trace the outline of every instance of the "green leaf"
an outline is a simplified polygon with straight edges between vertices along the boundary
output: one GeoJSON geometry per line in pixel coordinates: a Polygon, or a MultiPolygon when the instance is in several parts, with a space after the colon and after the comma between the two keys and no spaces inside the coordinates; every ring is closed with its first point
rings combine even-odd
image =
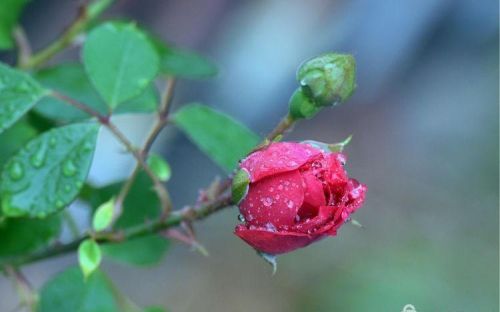
{"type": "Polygon", "coordinates": [[[12,125],[18,120],[44,96],[48,93],[35,81],[25,73],[14,69],[0,62],[0,133],[12,125]]]}
{"type": "Polygon", "coordinates": [[[71,311],[84,312],[119,312],[120,310],[112,284],[102,272],[96,270],[85,282],[81,270],[77,267],[72,267],[60,273],[42,287],[40,294],[40,299],[37,312],[67,312],[71,311]]]}
{"type": "Polygon", "coordinates": [[[116,108],[121,103],[138,95],[146,89],[158,72],[159,62],[158,54],[145,35],[133,24],[109,22],[96,27],[88,36],[83,51],[83,61],[87,74],[99,93],[111,109],[116,108]]]}
{"type": "Polygon", "coordinates": [[[169,180],[171,176],[171,169],[169,165],[160,155],[153,153],[152,153],[148,156],[147,163],[153,172],[158,178],[161,181],[165,182],[169,180]]]}
{"type": "Polygon", "coordinates": [[[12,33],[25,6],[30,0],[2,0],[0,3],[0,50],[9,49],[14,48],[14,41],[12,37],[12,33]]]}
{"type": "Polygon", "coordinates": [[[84,123],[80,124],[74,124],[50,130],[32,140],[12,157],[5,165],[1,174],[0,189],[3,213],[8,216],[21,216],[42,217],[61,209],[70,203],[77,195],[87,177],[92,160],[96,142],[99,126],[93,123],[84,123]]]}
{"type": "MultiPolygon", "coordinates": [[[[156,193],[154,190],[151,180],[144,172],[140,172],[137,176],[123,204],[123,210],[121,215],[114,224],[114,228],[122,229],[142,224],[146,221],[155,219],[160,216],[160,204],[156,193]]],[[[90,193],[86,198],[92,207],[97,207],[120,192],[123,183],[121,181],[120,183],[116,183],[100,188],[90,193]]]]}
{"type": "Polygon", "coordinates": [[[37,134],[37,130],[29,124],[26,119],[21,119],[4,132],[0,134],[0,164],[4,164],[15,152],[30,140],[34,138],[37,134]]]}
{"type": "Polygon", "coordinates": [[[99,246],[93,239],[88,239],[80,243],[78,250],[78,258],[79,264],[85,279],[87,279],[94,271],[98,269],[102,259],[101,250],[99,246]]]}
{"type": "Polygon", "coordinates": [[[61,218],[59,214],[57,214],[44,219],[12,218],[8,218],[1,222],[0,223],[0,236],[1,240],[0,249],[0,263],[2,258],[7,258],[13,256],[18,256],[30,251],[34,251],[43,246],[59,234],[61,227],[61,218]]]}
{"type": "Polygon", "coordinates": [[[107,244],[102,246],[102,251],[105,257],[107,257],[118,262],[140,266],[147,266],[156,264],[160,262],[168,248],[169,244],[168,240],[158,235],[150,235],[136,238],[119,243],[115,243],[107,244]]]}
{"type": "Polygon", "coordinates": [[[174,120],[177,126],[181,128],[199,148],[203,151],[220,166],[229,172],[233,170],[239,160],[247,155],[260,141],[259,137],[244,126],[226,115],[216,111],[208,107],[197,104],[192,104],[182,107],[174,116],[174,120]]]}
{"type": "Polygon", "coordinates": [[[115,199],[114,197],[109,200],[98,207],[94,214],[93,218],[93,222],[92,222],[94,230],[98,232],[104,230],[110,226],[113,219],[113,215],[115,203],[115,199]]]}
{"type": "Polygon", "coordinates": [[[194,52],[188,50],[170,46],[164,43],[160,40],[158,38],[152,37],[152,41],[157,49],[160,56],[160,72],[165,75],[193,79],[200,79],[214,77],[217,73],[217,67],[210,61],[206,58],[194,52]]]}
{"type": "MultiPolygon", "coordinates": [[[[58,91],[80,102],[85,104],[104,115],[108,114],[108,108],[94,88],[87,76],[82,65],[74,63],[68,63],[41,70],[35,74],[35,78],[43,85],[47,87],[58,91]]],[[[52,97],[45,97],[34,108],[36,112],[46,117],[64,122],[69,122],[87,119],[90,116],[84,112],[64,103],[60,100],[52,97]]],[[[113,113],[115,114],[128,113],[147,113],[155,111],[159,101],[157,92],[154,85],[150,84],[140,95],[129,100],[120,105],[113,113]]]]}

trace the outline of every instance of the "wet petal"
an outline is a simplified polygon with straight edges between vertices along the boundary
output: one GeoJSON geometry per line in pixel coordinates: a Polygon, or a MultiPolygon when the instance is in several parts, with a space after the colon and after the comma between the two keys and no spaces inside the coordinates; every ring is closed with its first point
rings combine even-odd
{"type": "Polygon", "coordinates": [[[273,255],[285,253],[304,247],[320,239],[327,235],[312,235],[282,231],[269,231],[264,228],[249,229],[243,225],[238,225],[235,230],[235,234],[255,249],[273,255]]]}
{"type": "Polygon", "coordinates": [[[255,182],[265,177],[276,174],[291,171],[297,169],[307,162],[321,155],[321,151],[307,144],[288,142],[276,142],[278,143],[273,143],[266,147],[251,154],[241,163],[241,167],[246,169],[250,174],[250,181],[255,182]]]}
{"type": "Polygon", "coordinates": [[[249,225],[262,226],[269,225],[269,223],[276,228],[281,228],[282,226],[293,225],[299,208],[302,204],[304,199],[304,193],[302,176],[297,169],[295,171],[283,173],[271,176],[251,184],[247,195],[240,205],[240,211],[249,225]]]}
{"type": "Polygon", "coordinates": [[[302,177],[304,181],[305,188],[304,193],[304,202],[298,212],[298,214],[301,219],[310,218],[316,216],[318,212],[318,208],[325,205],[326,201],[322,182],[311,172],[307,171],[302,173],[302,177]]]}
{"type": "Polygon", "coordinates": [[[303,233],[312,234],[316,233],[318,229],[326,225],[334,220],[334,208],[330,206],[320,206],[317,215],[313,218],[303,219],[297,224],[292,227],[291,230],[303,233]]]}
{"type": "Polygon", "coordinates": [[[364,203],[367,189],[366,185],[360,183],[355,179],[350,179],[347,184],[347,201],[346,206],[350,214],[354,212],[364,203]]]}
{"type": "Polygon", "coordinates": [[[346,159],[345,155],[338,153],[332,153],[327,155],[327,173],[325,177],[326,181],[333,187],[346,183],[348,180],[347,174],[344,168],[344,166],[346,159]]]}

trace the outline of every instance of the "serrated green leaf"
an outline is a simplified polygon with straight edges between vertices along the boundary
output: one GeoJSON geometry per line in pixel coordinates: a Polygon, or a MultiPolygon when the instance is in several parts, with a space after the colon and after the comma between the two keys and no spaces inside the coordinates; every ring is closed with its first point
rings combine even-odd
{"type": "Polygon", "coordinates": [[[71,311],[84,312],[119,312],[120,310],[118,303],[114,294],[113,286],[106,276],[101,271],[96,271],[85,281],[81,270],[77,267],[72,267],[57,275],[43,286],[40,293],[40,299],[37,310],[39,312],[67,312],[71,311]]]}
{"type": "Polygon", "coordinates": [[[102,246],[102,251],[105,257],[118,262],[140,266],[147,266],[156,264],[160,262],[168,248],[169,244],[168,240],[157,235],[149,235],[137,238],[136,238],[119,243],[115,243],[107,244],[102,246]]]}
{"type": "MultiPolygon", "coordinates": [[[[108,107],[100,97],[89,80],[82,65],[74,63],[58,65],[35,73],[35,78],[43,85],[47,87],[58,91],[78,101],[85,104],[104,115],[108,114],[108,107]]],[[[34,110],[45,117],[64,122],[69,122],[87,119],[90,116],[84,112],[64,103],[60,100],[52,97],[45,97],[34,108],[34,110]]],[[[157,92],[155,86],[151,84],[139,95],[125,102],[116,108],[113,114],[136,113],[147,113],[155,111],[159,101],[157,92]]]]}
{"type": "Polygon", "coordinates": [[[197,104],[192,104],[183,107],[173,116],[176,125],[185,132],[194,143],[204,152],[220,166],[228,172],[232,171],[235,167],[240,159],[246,156],[259,142],[260,138],[243,125],[224,114],[216,111],[208,107],[197,104]]]}
{"type": "Polygon", "coordinates": [[[11,126],[33,107],[47,92],[38,83],[25,73],[14,69],[0,62],[0,133],[11,126]]]}
{"type": "Polygon", "coordinates": [[[83,123],[81,124],[74,124],[50,130],[32,140],[14,155],[5,165],[1,173],[0,190],[0,196],[2,200],[2,212],[8,216],[21,216],[42,217],[61,209],[70,203],[77,195],[87,177],[93,157],[99,126],[93,123],[83,123]]]}
{"type": "Polygon", "coordinates": [[[111,198],[111,199],[104,203],[99,206],[95,212],[93,218],[93,222],[92,222],[94,230],[98,232],[103,230],[110,226],[113,219],[114,208],[115,204],[115,198],[111,198]]]}
{"type": "Polygon", "coordinates": [[[102,258],[101,250],[99,246],[95,241],[91,239],[87,239],[80,244],[78,250],[78,261],[83,274],[85,280],[96,270],[97,270],[101,262],[102,258]]]}
{"type": "Polygon", "coordinates": [[[14,42],[12,34],[14,29],[17,24],[22,11],[29,0],[2,0],[0,3],[0,50],[9,49],[14,48],[14,42]]]}
{"type": "Polygon", "coordinates": [[[2,222],[0,222],[0,236],[1,240],[0,249],[0,262],[4,259],[11,257],[20,255],[27,252],[36,250],[43,246],[51,240],[58,236],[61,228],[61,218],[59,214],[57,214],[44,219],[12,218],[8,218],[2,222]]]}
{"type": "Polygon", "coordinates": [[[92,30],[87,39],[83,51],[83,60],[86,71],[93,84],[111,109],[115,108],[121,103],[138,95],[145,90],[157,74],[159,66],[159,59],[158,54],[145,35],[132,24],[109,22],[99,26],[92,30]]]}
{"type": "Polygon", "coordinates": [[[154,153],[150,153],[149,157],[148,155],[147,163],[152,171],[157,176],[159,180],[165,182],[169,180],[171,176],[171,169],[168,163],[159,155],[154,153]]]}

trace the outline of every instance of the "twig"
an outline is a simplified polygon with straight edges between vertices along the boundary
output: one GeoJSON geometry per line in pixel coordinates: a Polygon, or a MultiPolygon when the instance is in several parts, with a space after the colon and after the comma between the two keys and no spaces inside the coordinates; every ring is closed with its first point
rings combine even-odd
{"type": "Polygon", "coordinates": [[[287,114],[274,129],[270,132],[266,138],[268,139],[266,140],[272,141],[275,139],[279,136],[284,134],[288,129],[292,127],[295,122],[293,118],[288,114],[287,114]]]}
{"type": "MultiPolygon", "coordinates": [[[[126,240],[160,232],[166,229],[177,226],[184,221],[191,221],[203,219],[220,210],[231,205],[231,196],[227,195],[221,197],[214,201],[198,208],[187,207],[181,210],[175,211],[165,220],[159,219],[130,228],[123,231],[120,236],[122,240],[126,240]]],[[[29,263],[49,258],[66,254],[75,251],[81,242],[89,238],[88,234],[68,243],[55,246],[38,253],[36,253],[12,260],[9,264],[18,266],[29,263]]],[[[116,241],[115,236],[100,237],[96,240],[100,243],[106,243],[112,241],[116,241]]]]}
{"type": "Polygon", "coordinates": [[[32,52],[31,46],[24,30],[21,26],[17,26],[14,30],[13,35],[15,39],[17,47],[18,47],[17,64],[18,67],[23,67],[26,62],[30,59],[32,52]]]}
{"type": "Polygon", "coordinates": [[[110,0],[106,2],[100,1],[100,4],[92,6],[92,2],[79,7],[78,13],[75,19],[57,39],[40,51],[36,53],[24,63],[20,63],[20,68],[31,69],[39,67],[70,45],[78,35],[86,29],[88,24],[93,20],[94,20],[115,0],[110,0]]]}
{"type": "Polygon", "coordinates": [[[9,265],[4,267],[4,271],[6,272],[7,276],[11,278],[12,282],[15,284],[18,295],[20,299],[20,306],[27,306],[31,312],[35,310],[37,303],[37,297],[36,293],[33,289],[32,285],[19,269],[13,266],[9,265]]]}

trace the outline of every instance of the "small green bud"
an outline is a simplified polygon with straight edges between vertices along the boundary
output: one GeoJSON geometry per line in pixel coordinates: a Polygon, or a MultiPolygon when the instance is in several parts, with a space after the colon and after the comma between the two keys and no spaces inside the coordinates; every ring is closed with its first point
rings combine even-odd
{"type": "Polygon", "coordinates": [[[320,109],[320,107],[317,107],[314,102],[313,102],[306,96],[301,88],[297,88],[292,95],[289,101],[289,106],[290,116],[295,120],[304,118],[307,119],[312,118],[320,109]]]}
{"type": "Polygon", "coordinates": [[[355,76],[356,65],[354,57],[347,54],[327,53],[307,61],[301,65],[297,73],[297,79],[306,95],[318,106],[327,106],[339,104],[345,102],[353,93],[356,87],[355,76]]]}
{"type": "Polygon", "coordinates": [[[249,181],[249,176],[248,172],[244,169],[240,169],[234,176],[232,181],[232,185],[231,189],[232,193],[232,202],[237,205],[242,201],[247,194],[248,192],[250,180],[249,181]]]}

